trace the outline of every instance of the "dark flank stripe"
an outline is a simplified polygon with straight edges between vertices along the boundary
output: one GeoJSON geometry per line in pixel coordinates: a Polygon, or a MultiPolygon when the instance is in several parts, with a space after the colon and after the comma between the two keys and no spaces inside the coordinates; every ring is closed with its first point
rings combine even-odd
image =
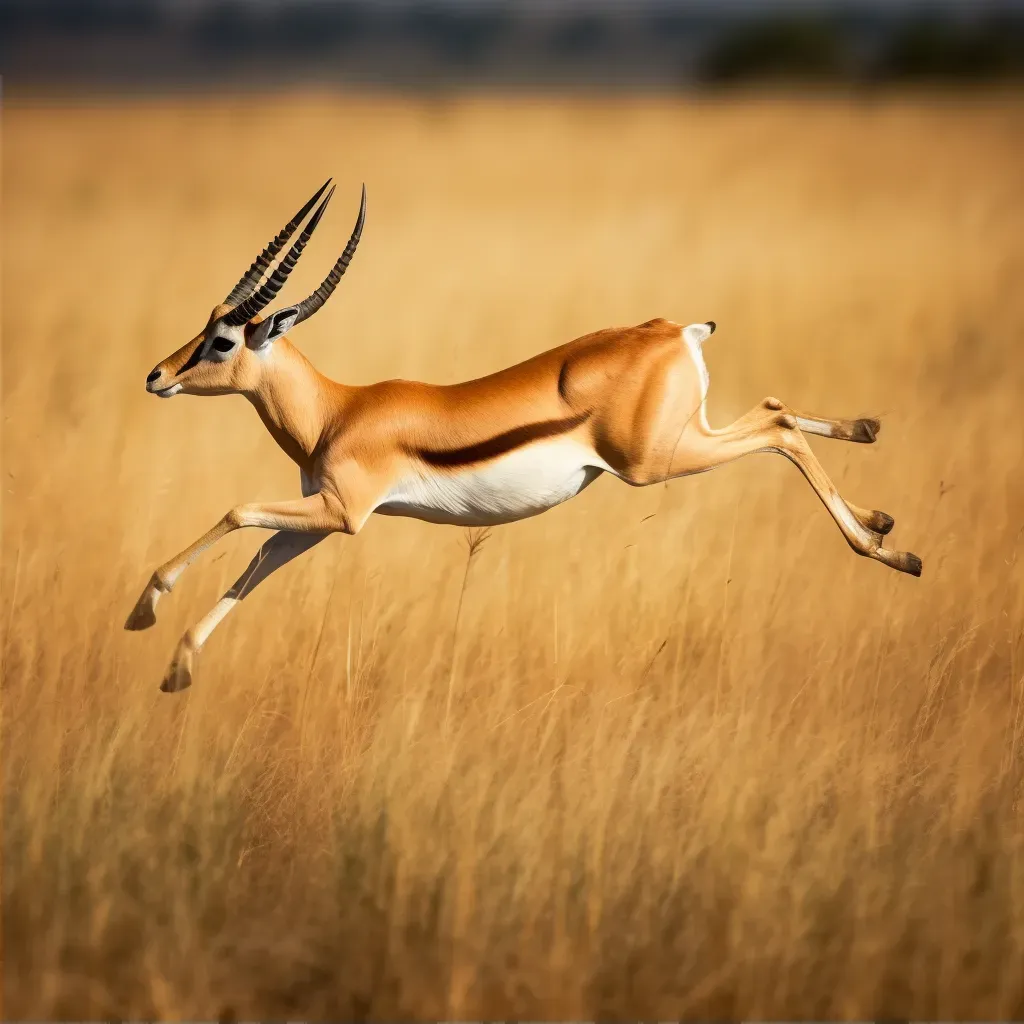
{"type": "Polygon", "coordinates": [[[568,433],[586,421],[590,415],[589,410],[575,416],[563,419],[542,421],[518,427],[475,444],[461,448],[438,451],[421,449],[416,452],[428,464],[440,467],[458,467],[491,460],[532,442],[568,433]]]}

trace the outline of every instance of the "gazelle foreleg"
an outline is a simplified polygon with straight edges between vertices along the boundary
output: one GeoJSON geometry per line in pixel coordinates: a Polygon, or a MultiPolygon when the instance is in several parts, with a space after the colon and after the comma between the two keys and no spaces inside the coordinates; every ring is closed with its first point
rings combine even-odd
{"type": "Polygon", "coordinates": [[[259,550],[243,573],[225,593],[212,610],[182,636],[160,688],[166,692],[175,692],[186,688],[191,684],[194,659],[212,632],[252,590],[278,569],[294,558],[318,544],[330,534],[324,533],[300,533],[289,531],[282,531],[273,535],[259,550]]]}
{"type": "Polygon", "coordinates": [[[922,561],[912,553],[886,550],[882,547],[883,535],[892,527],[892,519],[884,513],[861,509],[850,505],[843,499],[809,447],[798,426],[798,417],[777,400],[769,398],[728,427],[718,430],[701,429],[687,434],[686,441],[678,446],[669,476],[677,476],[713,468],[755,452],[769,451],[784,455],[799,468],[830,513],[849,544],[857,553],[876,559],[897,570],[920,576],[922,561]]]}
{"type": "Polygon", "coordinates": [[[235,530],[247,527],[258,527],[306,533],[327,533],[348,530],[346,517],[340,503],[321,492],[306,497],[284,502],[250,504],[239,506],[229,511],[215,526],[182,552],[156,570],[125,623],[127,630],[144,630],[155,623],[155,609],[160,597],[171,590],[183,571],[204,551],[235,530]]]}

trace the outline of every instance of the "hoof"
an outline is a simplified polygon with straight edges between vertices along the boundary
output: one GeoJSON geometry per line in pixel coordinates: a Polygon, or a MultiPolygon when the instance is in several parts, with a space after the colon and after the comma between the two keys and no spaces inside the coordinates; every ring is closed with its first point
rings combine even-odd
{"type": "Polygon", "coordinates": [[[871,418],[864,418],[853,421],[850,440],[861,443],[874,443],[880,430],[880,420],[871,418]]]}
{"type": "Polygon", "coordinates": [[[865,525],[874,532],[882,536],[887,535],[893,529],[894,523],[894,519],[886,513],[875,510],[870,513],[864,525],[865,525]]]}
{"type": "Polygon", "coordinates": [[[863,509],[851,503],[847,503],[859,523],[874,534],[879,545],[885,535],[889,534],[894,527],[894,519],[886,513],[876,510],[863,509]]]}
{"type": "Polygon", "coordinates": [[[923,566],[922,560],[916,555],[910,552],[890,551],[880,548],[873,554],[877,559],[894,569],[917,577],[921,577],[923,566]]]}
{"type": "Polygon", "coordinates": [[[155,611],[151,603],[144,603],[140,600],[128,617],[123,628],[129,631],[141,631],[149,628],[155,624],[156,620],[155,611]]]}
{"type": "Polygon", "coordinates": [[[903,564],[899,567],[904,571],[916,577],[921,577],[923,567],[922,560],[915,554],[908,552],[902,552],[903,564]]]}
{"type": "Polygon", "coordinates": [[[193,651],[187,647],[182,647],[176,654],[170,666],[160,687],[161,691],[168,693],[179,692],[191,686],[193,677],[193,651]]]}
{"type": "Polygon", "coordinates": [[[146,629],[154,625],[156,621],[155,609],[159,598],[170,588],[160,585],[156,575],[154,574],[125,623],[124,629],[132,631],[138,631],[146,629]]]}

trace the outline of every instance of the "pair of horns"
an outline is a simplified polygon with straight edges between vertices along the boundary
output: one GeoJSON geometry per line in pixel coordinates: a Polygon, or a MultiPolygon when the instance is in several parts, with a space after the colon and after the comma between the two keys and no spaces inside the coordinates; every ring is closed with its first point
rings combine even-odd
{"type": "MultiPolygon", "coordinates": [[[[317,207],[304,228],[277,267],[265,282],[257,288],[265,273],[299,225],[329,187],[330,178],[295,215],[261,253],[225,299],[225,304],[235,307],[221,319],[227,324],[236,326],[245,323],[264,308],[279,292],[296,264],[304,248],[320,220],[335,190],[333,186],[317,207]]],[[[333,292],[348,266],[359,242],[365,219],[366,203],[366,191],[364,183],[356,224],[343,252],[319,287],[298,305],[296,324],[308,318],[322,306],[333,292]]]]}

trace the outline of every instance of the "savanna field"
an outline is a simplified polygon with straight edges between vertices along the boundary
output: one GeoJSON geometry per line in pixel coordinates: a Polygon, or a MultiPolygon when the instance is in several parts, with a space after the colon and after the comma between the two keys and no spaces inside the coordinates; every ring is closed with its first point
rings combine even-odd
{"type": "Polygon", "coordinates": [[[412,99],[300,95],[108,100],[7,98],[3,134],[3,1011],[7,1018],[342,1018],[1003,1017],[1024,1015],[1024,105],[1019,95],[830,99],[412,99]],[[122,624],[151,572],[241,502],[298,497],[299,477],[242,398],[156,400],[143,391],[148,370],[191,337],[278,227],[330,173],[340,189],[282,297],[297,302],[318,283],[348,237],[364,179],[370,204],[361,248],[331,303],[291,337],[324,373],[354,385],[397,376],[445,383],[481,375],[592,330],[654,318],[719,323],[705,350],[711,377],[709,420],[721,427],[770,394],[807,413],[882,418],[877,445],[810,442],[845,498],[896,517],[889,545],[922,556],[921,580],[854,555],[798,471],[782,458],[762,454],[692,479],[636,490],[605,476],[568,505],[488,534],[376,516],[356,538],[333,537],[265,582],[209,640],[190,691],[167,696],[158,687],[179,635],[214,604],[267,534],[242,529],[202,557],[161,603],[155,628],[128,634],[122,624]]]}

